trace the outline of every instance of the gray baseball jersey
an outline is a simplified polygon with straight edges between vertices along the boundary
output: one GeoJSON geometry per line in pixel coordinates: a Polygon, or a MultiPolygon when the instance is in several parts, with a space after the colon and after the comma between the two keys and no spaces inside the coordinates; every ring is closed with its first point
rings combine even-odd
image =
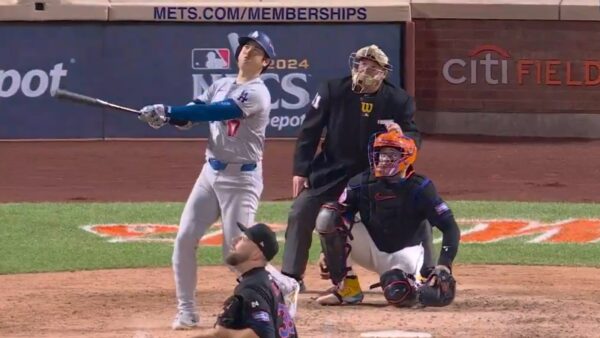
{"type": "Polygon", "coordinates": [[[225,77],[213,83],[198,99],[207,103],[222,101],[229,98],[234,99],[244,114],[244,118],[224,121],[214,121],[209,123],[210,129],[210,136],[206,154],[207,158],[214,158],[229,163],[244,163],[261,161],[264,146],[265,132],[269,119],[271,98],[268,90],[261,79],[257,78],[241,85],[235,84],[235,78],[225,77]]]}
{"type": "Polygon", "coordinates": [[[207,160],[189,196],[183,211],[172,257],[179,311],[186,312],[196,312],[195,293],[197,278],[196,250],[198,242],[212,224],[220,217],[223,228],[223,255],[228,252],[234,238],[241,234],[236,222],[248,225],[253,225],[263,187],[262,168],[261,162],[263,152],[266,128],[269,118],[271,100],[269,92],[262,80],[258,78],[243,84],[235,84],[235,78],[223,78],[213,83],[206,92],[198,97],[207,104],[231,98],[238,104],[244,114],[243,118],[224,121],[214,121],[209,123],[210,133],[206,156],[207,160]]]}

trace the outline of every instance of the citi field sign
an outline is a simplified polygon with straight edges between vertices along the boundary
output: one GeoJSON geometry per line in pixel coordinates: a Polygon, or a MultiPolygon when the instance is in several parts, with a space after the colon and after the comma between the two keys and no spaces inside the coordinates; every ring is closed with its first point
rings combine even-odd
{"type": "Polygon", "coordinates": [[[587,87],[600,85],[600,60],[565,60],[555,59],[513,58],[508,50],[496,45],[479,45],[468,52],[466,58],[453,58],[446,61],[442,68],[442,75],[447,82],[454,85],[469,84],[504,85],[508,84],[550,86],[570,86],[587,87]]]}

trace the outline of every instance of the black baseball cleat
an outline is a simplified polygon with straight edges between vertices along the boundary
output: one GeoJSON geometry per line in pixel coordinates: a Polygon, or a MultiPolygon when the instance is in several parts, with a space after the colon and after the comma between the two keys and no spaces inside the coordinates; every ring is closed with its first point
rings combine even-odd
{"type": "Polygon", "coordinates": [[[301,279],[297,280],[297,281],[300,287],[300,291],[298,292],[302,293],[305,293],[306,291],[306,287],[304,282],[303,279],[301,279]]]}

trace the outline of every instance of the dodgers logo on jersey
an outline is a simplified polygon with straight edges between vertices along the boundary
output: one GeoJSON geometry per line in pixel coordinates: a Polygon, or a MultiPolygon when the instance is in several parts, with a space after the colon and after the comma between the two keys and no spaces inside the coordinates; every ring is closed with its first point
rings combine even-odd
{"type": "Polygon", "coordinates": [[[230,69],[230,50],[227,48],[196,48],[192,50],[192,68],[199,70],[207,70],[230,69]]]}
{"type": "Polygon", "coordinates": [[[248,101],[248,92],[244,90],[243,92],[242,90],[242,92],[237,99],[239,102],[243,103],[247,101],[248,101]]]}

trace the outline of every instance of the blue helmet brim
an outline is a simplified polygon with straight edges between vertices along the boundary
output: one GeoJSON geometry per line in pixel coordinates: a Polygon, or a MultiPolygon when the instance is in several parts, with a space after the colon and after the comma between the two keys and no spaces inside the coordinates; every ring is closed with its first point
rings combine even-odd
{"type": "Polygon", "coordinates": [[[239,44],[238,48],[236,52],[236,59],[242,46],[252,41],[256,42],[262,49],[266,56],[270,59],[271,59],[276,55],[270,55],[273,54],[268,52],[266,46],[264,46],[262,42],[257,39],[254,39],[250,37],[244,36],[238,38],[238,42],[239,44]]]}

